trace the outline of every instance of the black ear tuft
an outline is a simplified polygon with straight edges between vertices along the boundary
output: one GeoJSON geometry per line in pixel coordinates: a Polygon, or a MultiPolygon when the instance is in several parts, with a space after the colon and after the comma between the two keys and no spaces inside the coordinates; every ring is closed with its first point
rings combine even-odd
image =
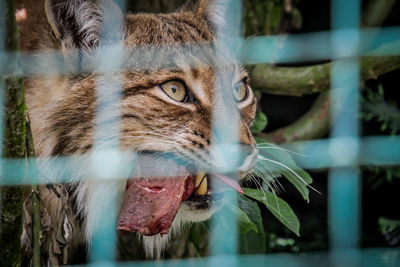
{"type": "MultiPolygon", "coordinates": [[[[83,50],[96,48],[99,45],[102,33],[104,31],[103,26],[106,22],[112,21],[113,17],[122,17],[122,13],[116,4],[113,3],[112,0],[45,0],[45,8],[48,21],[55,35],[62,45],[63,50],[76,49],[83,50]]],[[[115,28],[114,32],[119,32],[121,31],[115,28]]]]}
{"type": "Polygon", "coordinates": [[[48,21],[55,35],[63,45],[63,48],[70,49],[76,48],[81,49],[92,48],[97,46],[99,42],[102,24],[102,18],[100,6],[98,5],[97,1],[73,0],[46,0],[45,7],[48,21]]]}

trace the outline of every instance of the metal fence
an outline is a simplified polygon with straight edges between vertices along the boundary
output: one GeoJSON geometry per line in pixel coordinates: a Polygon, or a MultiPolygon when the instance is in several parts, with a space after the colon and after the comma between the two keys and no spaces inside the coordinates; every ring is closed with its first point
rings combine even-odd
{"type": "MultiPolygon", "coordinates": [[[[127,266],[131,264],[138,266],[247,266],[320,266],[324,264],[335,266],[400,266],[400,249],[359,249],[361,212],[359,166],[365,164],[391,165],[400,163],[400,137],[376,137],[360,138],[359,133],[359,93],[360,69],[359,58],[363,56],[387,56],[400,55],[400,27],[391,27],[376,29],[359,29],[361,0],[332,0],[332,30],[328,32],[321,32],[300,35],[255,37],[245,42],[239,31],[242,11],[241,1],[232,0],[226,13],[229,29],[218,33],[220,45],[229,46],[234,52],[239,45],[243,53],[235,55],[237,60],[243,63],[278,63],[320,60],[332,60],[331,117],[333,124],[330,139],[291,144],[308,156],[296,159],[303,168],[330,168],[329,181],[329,233],[331,250],[325,253],[303,254],[281,254],[246,256],[237,255],[236,241],[237,231],[234,217],[230,228],[218,233],[212,237],[211,254],[208,258],[134,263],[114,263],[116,251],[115,223],[117,214],[113,212],[103,213],[100,225],[95,229],[89,266],[127,266]],[[225,31],[230,33],[229,44],[223,44],[225,31]]],[[[68,168],[90,168],[101,181],[123,176],[125,158],[118,149],[118,133],[109,129],[118,129],[119,121],[113,121],[115,127],[106,126],[100,123],[96,127],[96,140],[98,147],[90,157],[77,158],[59,157],[53,160],[65,174],[56,182],[69,181],[68,168]],[[106,136],[117,136],[104,144],[103,140],[106,136]]],[[[119,95],[108,95],[102,88],[121,88],[121,80],[108,78],[107,74],[121,69],[123,57],[123,42],[101,49],[98,54],[101,75],[104,79],[99,88],[97,118],[101,118],[110,114],[120,114],[119,95]],[[112,100],[116,103],[110,110],[110,105],[102,105],[112,100]]],[[[39,183],[43,182],[37,170],[31,168],[24,177],[14,177],[13,173],[2,173],[0,185],[39,183]]],[[[236,139],[235,134],[219,127],[218,120],[237,115],[233,112],[215,117],[214,130],[232,142],[231,151],[236,151],[232,157],[238,154],[234,144],[236,139]]],[[[25,160],[14,160],[2,158],[2,166],[9,166],[13,168],[24,168],[26,164],[25,160]]],[[[111,196],[100,204],[103,210],[116,211],[116,196],[111,196]]],[[[122,21],[115,20],[112,26],[106,29],[115,29],[121,26],[122,21]]],[[[23,54],[25,62],[37,55],[23,54]]],[[[38,74],[49,75],[52,70],[46,71],[38,69],[38,74]]],[[[14,55],[7,54],[8,60],[13,60],[14,55]]],[[[0,51],[2,58],[6,55],[7,51],[0,51]]],[[[212,145],[216,147],[223,145],[216,142],[212,145]]],[[[216,218],[212,223],[219,224],[216,218]]],[[[54,56],[59,57],[55,51],[54,56]]]]}

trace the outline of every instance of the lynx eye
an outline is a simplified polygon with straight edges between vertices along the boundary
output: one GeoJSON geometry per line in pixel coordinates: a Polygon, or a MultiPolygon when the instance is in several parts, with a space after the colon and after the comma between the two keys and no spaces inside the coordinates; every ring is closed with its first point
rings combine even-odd
{"type": "Polygon", "coordinates": [[[180,102],[184,102],[186,99],[186,89],[184,85],[181,82],[177,81],[168,81],[160,86],[163,91],[171,98],[176,101],[180,102]]]}
{"type": "Polygon", "coordinates": [[[238,102],[242,102],[243,101],[247,98],[248,92],[248,87],[246,83],[242,80],[234,85],[233,90],[233,94],[235,98],[238,102]]]}

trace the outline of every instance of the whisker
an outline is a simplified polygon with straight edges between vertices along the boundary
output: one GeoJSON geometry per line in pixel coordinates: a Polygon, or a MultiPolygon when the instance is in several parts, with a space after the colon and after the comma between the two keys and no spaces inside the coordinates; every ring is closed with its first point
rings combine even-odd
{"type": "Polygon", "coordinates": [[[287,166],[277,161],[266,158],[260,155],[257,156],[262,159],[276,164],[283,167],[288,170],[292,173],[298,178],[308,187],[309,187],[316,192],[320,194],[321,194],[320,192],[311,186],[300,176],[290,168],[287,166]]]}
{"type": "MultiPolygon", "coordinates": [[[[272,175],[271,177],[269,176],[264,174],[263,170],[260,167],[256,166],[257,171],[259,172],[258,177],[263,180],[268,187],[272,189],[278,193],[280,192],[280,190],[278,186],[276,185],[277,181],[272,175]],[[266,178],[267,180],[264,179],[266,178]]],[[[282,185],[281,187],[283,188],[282,185]]]]}
{"type": "Polygon", "coordinates": [[[304,157],[307,156],[304,154],[289,150],[290,149],[281,148],[283,147],[271,146],[270,144],[266,143],[260,143],[262,144],[257,144],[257,148],[262,149],[272,149],[284,151],[292,154],[304,157]],[[265,144],[266,146],[263,145],[265,144]]]}

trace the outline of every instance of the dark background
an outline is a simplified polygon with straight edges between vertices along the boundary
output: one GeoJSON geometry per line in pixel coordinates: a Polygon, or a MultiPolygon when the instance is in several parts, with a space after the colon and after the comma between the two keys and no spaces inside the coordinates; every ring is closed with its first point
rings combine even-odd
{"type": "MultiPolygon", "coordinates": [[[[328,175],[327,171],[314,171],[310,173],[314,180],[313,187],[320,191],[321,195],[311,191],[309,204],[305,203],[293,187],[284,179],[279,179],[286,191],[281,194],[282,199],[286,199],[298,216],[301,223],[301,238],[296,237],[280,226],[268,212],[264,212],[266,232],[270,229],[282,236],[293,238],[301,251],[328,249],[327,220],[327,183],[328,175]]],[[[384,181],[376,187],[376,179],[384,180],[384,170],[377,174],[367,168],[361,168],[362,186],[362,239],[361,243],[363,247],[382,247],[391,246],[390,242],[379,232],[378,217],[385,217],[400,220],[398,192],[400,188],[400,181],[399,176],[391,182],[384,181]]],[[[291,124],[308,110],[318,95],[309,95],[302,97],[281,96],[264,94],[261,101],[263,109],[268,117],[268,124],[267,131],[271,131],[291,124]]],[[[295,32],[299,33],[330,30],[330,1],[306,0],[308,1],[299,1],[298,7],[303,15],[303,27],[295,32]]],[[[367,86],[375,91],[379,83],[383,85],[386,100],[394,101],[399,105],[400,96],[399,85],[400,70],[398,70],[381,76],[376,80],[367,81],[367,86]]],[[[376,121],[365,122],[361,119],[361,130],[363,136],[376,135],[389,135],[388,131],[380,131],[380,124],[376,121]]],[[[398,2],[390,13],[383,26],[400,26],[400,3],[398,2]]],[[[290,247],[276,247],[273,251],[284,251],[294,249],[290,247]]],[[[365,89],[360,93],[365,95],[365,89]]],[[[399,241],[395,245],[399,245],[399,241]]]]}

